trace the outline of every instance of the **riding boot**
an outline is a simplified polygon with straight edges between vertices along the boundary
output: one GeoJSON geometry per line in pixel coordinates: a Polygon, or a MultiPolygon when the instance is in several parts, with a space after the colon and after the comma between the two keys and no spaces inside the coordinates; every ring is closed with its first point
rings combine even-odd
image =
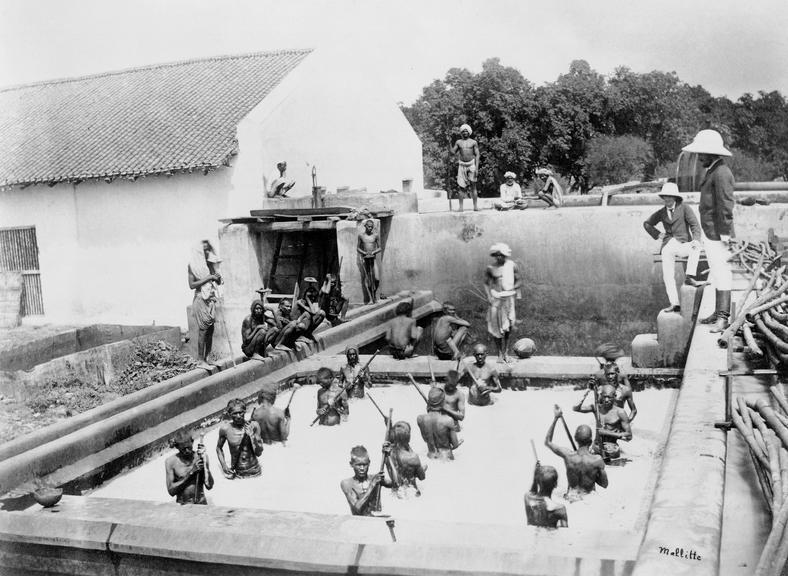
{"type": "Polygon", "coordinates": [[[713,313],[709,316],[698,321],[702,324],[711,324],[716,322],[719,309],[720,311],[720,296],[721,292],[716,290],[715,291],[715,309],[713,313]]]}
{"type": "Polygon", "coordinates": [[[714,327],[709,331],[713,333],[719,333],[724,331],[729,326],[728,321],[730,316],[731,294],[730,290],[725,291],[719,291],[716,293],[720,294],[720,299],[717,310],[717,319],[714,327]]]}

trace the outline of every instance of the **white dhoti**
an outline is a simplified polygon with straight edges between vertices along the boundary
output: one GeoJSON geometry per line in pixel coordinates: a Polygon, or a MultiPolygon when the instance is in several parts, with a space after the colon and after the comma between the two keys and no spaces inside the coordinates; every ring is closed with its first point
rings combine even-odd
{"type": "Polygon", "coordinates": [[[663,279],[667,295],[671,306],[676,306],[680,304],[675,278],[675,262],[677,257],[688,257],[686,274],[692,276],[696,275],[700,254],[700,246],[691,242],[680,242],[672,237],[663,247],[661,252],[662,260],[662,267],[663,279]]]}
{"type": "Polygon", "coordinates": [[[513,294],[508,296],[493,298],[493,302],[488,310],[487,317],[487,324],[488,332],[495,338],[503,338],[503,334],[511,331],[514,327],[516,321],[515,300],[516,296],[513,294]]]}

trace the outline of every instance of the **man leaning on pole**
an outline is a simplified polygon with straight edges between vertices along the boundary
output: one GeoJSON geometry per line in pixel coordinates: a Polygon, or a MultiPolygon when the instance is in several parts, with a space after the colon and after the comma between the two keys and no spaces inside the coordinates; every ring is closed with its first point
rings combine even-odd
{"type": "Polygon", "coordinates": [[[732,273],[728,258],[730,257],[729,242],[734,233],[733,218],[734,196],[734,177],[730,169],[724,162],[724,158],[733,155],[724,147],[722,137],[717,131],[708,129],[699,131],[691,143],[682,149],[684,152],[697,153],[699,162],[706,169],[700,188],[699,214],[701,227],[705,238],[703,242],[710,270],[709,277],[715,289],[716,301],[715,312],[710,316],[699,321],[705,324],[716,324],[710,332],[723,332],[727,326],[730,314],[732,273]]]}

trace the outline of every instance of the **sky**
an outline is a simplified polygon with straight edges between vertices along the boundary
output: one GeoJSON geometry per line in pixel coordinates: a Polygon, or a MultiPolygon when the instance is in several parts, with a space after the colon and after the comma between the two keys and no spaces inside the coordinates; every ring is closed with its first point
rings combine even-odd
{"type": "Polygon", "coordinates": [[[584,59],[598,72],[609,76],[621,65],[638,72],[675,71],[684,82],[701,85],[714,95],[736,99],[744,93],[777,90],[788,96],[788,3],[782,1],[700,0],[541,0],[247,0],[0,0],[0,87],[195,58],[289,48],[315,48],[329,52],[345,64],[373,72],[381,90],[386,90],[395,100],[409,105],[420,95],[422,88],[455,66],[479,71],[484,60],[497,56],[504,65],[513,66],[537,86],[555,80],[576,59],[584,59]]]}

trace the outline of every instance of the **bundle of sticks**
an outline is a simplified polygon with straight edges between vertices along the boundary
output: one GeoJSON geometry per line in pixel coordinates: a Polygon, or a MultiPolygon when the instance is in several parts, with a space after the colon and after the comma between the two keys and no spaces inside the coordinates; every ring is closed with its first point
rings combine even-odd
{"type": "Polygon", "coordinates": [[[755,243],[744,241],[733,245],[734,250],[730,260],[737,262],[739,266],[751,274],[749,286],[740,301],[743,304],[728,328],[720,335],[718,342],[721,347],[727,347],[732,337],[740,333],[752,356],[766,359],[775,367],[782,364],[788,365],[788,278],[785,274],[786,267],[780,263],[782,255],[766,242],[755,243]]]}
{"type": "Polygon", "coordinates": [[[747,444],[764,497],[772,513],[772,529],[763,550],[755,572],[755,576],[764,576],[782,573],[788,559],[788,534],[785,529],[788,518],[788,405],[781,384],[773,384],[770,388],[770,392],[780,410],[774,409],[763,399],[752,401],[738,395],[732,414],[733,423],[747,444]]]}

